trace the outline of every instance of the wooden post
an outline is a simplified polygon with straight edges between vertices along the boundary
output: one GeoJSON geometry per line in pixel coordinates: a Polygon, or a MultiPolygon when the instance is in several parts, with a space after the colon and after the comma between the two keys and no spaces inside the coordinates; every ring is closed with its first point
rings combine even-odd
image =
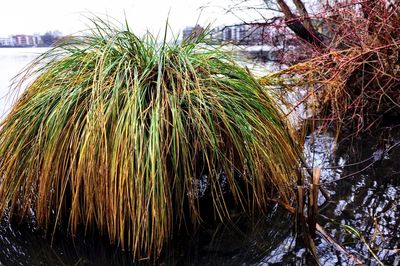
{"type": "Polygon", "coordinates": [[[309,190],[308,211],[308,220],[307,218],[308,223],[309,231],[312,238],[314,239],[316,235],[316,223],[318,212],[318,194],[319,190],[320,174],[320,168],[315,168],[313,172],[312,178],[312,182],[309,186],[309,190]]]}

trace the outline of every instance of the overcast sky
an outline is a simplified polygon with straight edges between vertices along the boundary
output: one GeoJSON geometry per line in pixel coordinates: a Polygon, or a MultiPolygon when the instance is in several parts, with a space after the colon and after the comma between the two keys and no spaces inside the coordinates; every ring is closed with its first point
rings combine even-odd
{"type": "Polygon", "coordinates": [[[231,0],[66,0],[62,1],[52,0],[3,0],[0,6],[0,36],[4,36],[12,34],[24,34],[43,33],[47,31],[59,30],[64,34],[71,34],[85,28],[85,14],[90,16],[89,13],[101,15],[107,14],[112,17],[122,21],[125,13],[131,27],[136,33],[141,34],[148,30],[157,33],[165,24],[169,12],[169,23],[176,33],[186,26],[194,25],[200,16],[200,23],[203,25],[207,23],[213,23],[214,25],[236,23],[238,20],[232,15],[227,14],[223,9],[232,4],[231,0]],[[209,6],[201,12],[200,6],[209,6]]]}

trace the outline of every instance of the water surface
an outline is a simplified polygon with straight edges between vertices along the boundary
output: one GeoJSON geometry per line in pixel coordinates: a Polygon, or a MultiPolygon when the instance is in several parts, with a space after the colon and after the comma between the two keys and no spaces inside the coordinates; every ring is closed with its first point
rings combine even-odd
{"type": "Polygon", "coordinates": [[[12,83],[13,78],[25,67],[35,58],[42,53],[48,50],[48,48],[0,48],[0,117],[3,117],[5,113],[7,113],[12,104],[15,100],[15,94],[11,93],[12,83]]]}

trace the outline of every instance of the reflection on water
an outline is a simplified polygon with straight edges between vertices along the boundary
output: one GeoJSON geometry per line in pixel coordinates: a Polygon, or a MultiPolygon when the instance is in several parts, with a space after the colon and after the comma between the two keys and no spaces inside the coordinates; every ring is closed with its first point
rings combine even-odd
{"type": "MultiPolygon", "coordinates": [[[[400,145],[385,153],[385,149],[400,141],[400,129],[396,127],[392,130],[383,130],[373,136],[367,135],[336,143],[333,134],[312,134],[306,139],[305,154],[309,165],[322,168],[321,181],[332,196],[331,201],[327,202],[322,197],[318,200],[321,206],[318,221],[332,237],[352,254],[368,265],[378,265],[372,252],[386,265],[400,265],[400,145]],[[343,180],[335,181],[346,176],[343,180]]],[[[310,265],[310,261],[302,242],[297,239],[293,227],[293,217],[285,211],[275,205],[269,215],[255,218],[236,217],[229,225],[204,225],[195,233],[181,238],[167,250],[160,262],[169,265],[310,265]]],[[[51,246],[51,239],[43,237],[43,232],[35,229],[31,222],[21,225],[8,225],[3,218],[0,228],[0,264],[13,265],[133,265],[132,260],[129,254],[109,244],[106,238],[99,236],[76,237],[74,241],[64,233],[58,232],[51,246]]],[[[36,55],[23,53],[23,49],[15,49],[12,56],[0,48],[0,92],[2,96],[6,94],[10,78],[36,55]]],[[[344,265],[353,263],[348,256],[338,252],[325,240],[317,235],[316,246],[321,265],[344,265]]],[[[2,99],[0,103],[2,108],[10,107],[2,99]]]]}
{"type": "Polygon", "coordinates": [[[330,190],[336,192],[333,196],[333,204],[321,212],[321,219],[327,230],[344,244],[352,252],[367,263],[374,259],[368,247],[387,265],[394,265],[400,261],[400,146],[396,144],[400,141],[400,131],[387,129],[378,136],[361,137],[352,143],[345,141],[338,145],[338,152],[336,157],[348,157],[348,163],[365,162],[343,169],[342,177],[354,173],[358,174],[327,186],[330,190]],[[344,225],[356,229],[360,235],[346,231],[344,225]],[[377,158],[376,153],[389,149],[389,153],[377,158]],[[388,147],[396,147],[391,149],[388,147]]]}

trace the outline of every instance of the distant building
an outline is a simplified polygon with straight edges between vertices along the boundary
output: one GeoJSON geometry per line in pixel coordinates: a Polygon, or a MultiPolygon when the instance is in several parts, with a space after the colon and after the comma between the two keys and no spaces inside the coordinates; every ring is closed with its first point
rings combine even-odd
{"type": "Polygon", "coordinates": [[[10,37],[0,37],[0,47],[10,47],[14,46],[13,39],[10,37]]]}
{"type": "Polygon", "coordinates": [[[267,25],[260,23],[253,23],[251,24],[246,24],[223,26],[217,27],[212,30],[211,31],[208,36],[208,39],[213,43],[229,42],[234,44],[243,45],[260,45],[270,43],[272,39],[271,34],[271,29],[267,25]]]}
{"type": "Polygon", "coordinates": [[[32,47],[41,46],[43,45],[43,41],[41,36],[37,34],[33,35],[25,35],[21,34],[19,35],[13,35],[12,38],[13,45],[17,47],[32,47]]]}
{"type": "Polygon", "coordinates": [[[43,46],[44,43],[41,36],[38,34],[34,34],[33,37],[34,46],[43,46]]]}
{"type": "Polygon", "coordinates": [[[222,41],[227,42],[232,41],[232,27],[224,27],[226,28],[222,29],[222,41]]]}
{"type": "MultiPolygon", "coordinates": [[[[250,24],[244,24],[224,26],[217,27],[210,31],[207,36],[207,40],[211,43],[231,42],[232,43],[242,45],[259,45],[267,43],[271,40],[270,28],[266,25],[262,23],[252,23],[250,24]]],[[[205,30],[201,26],[197,25],[194,27],[186,27],[183,31],[183,39],[191,38],[189,36],[196,36],[202,33],[205,30]]]]}
{"type": "Polygon", "coordinates": [[[223,28],[221,25],[220,27],[216,27],[211,30],[207,36],[208,41],[215,44],[217,43],[221,43],[222,42],[224,38],[223,37],[223,28]]]}
{"type": "Polygon", "coordinates": [[[39,34],[28,35],[24,34],[13,35],[9,37],[0,37],[0,47],[48,47],[53,45],[64,38],[58,30],[53,32],[47,32],[43,35],[39,34]]]}
{"type": "Polygon", "coordinates": [[[14,44],[17,47],[30,47],[35,46],[35,44],[34,37],[31,35],[14,35],[12,36],[14,44]]]}

